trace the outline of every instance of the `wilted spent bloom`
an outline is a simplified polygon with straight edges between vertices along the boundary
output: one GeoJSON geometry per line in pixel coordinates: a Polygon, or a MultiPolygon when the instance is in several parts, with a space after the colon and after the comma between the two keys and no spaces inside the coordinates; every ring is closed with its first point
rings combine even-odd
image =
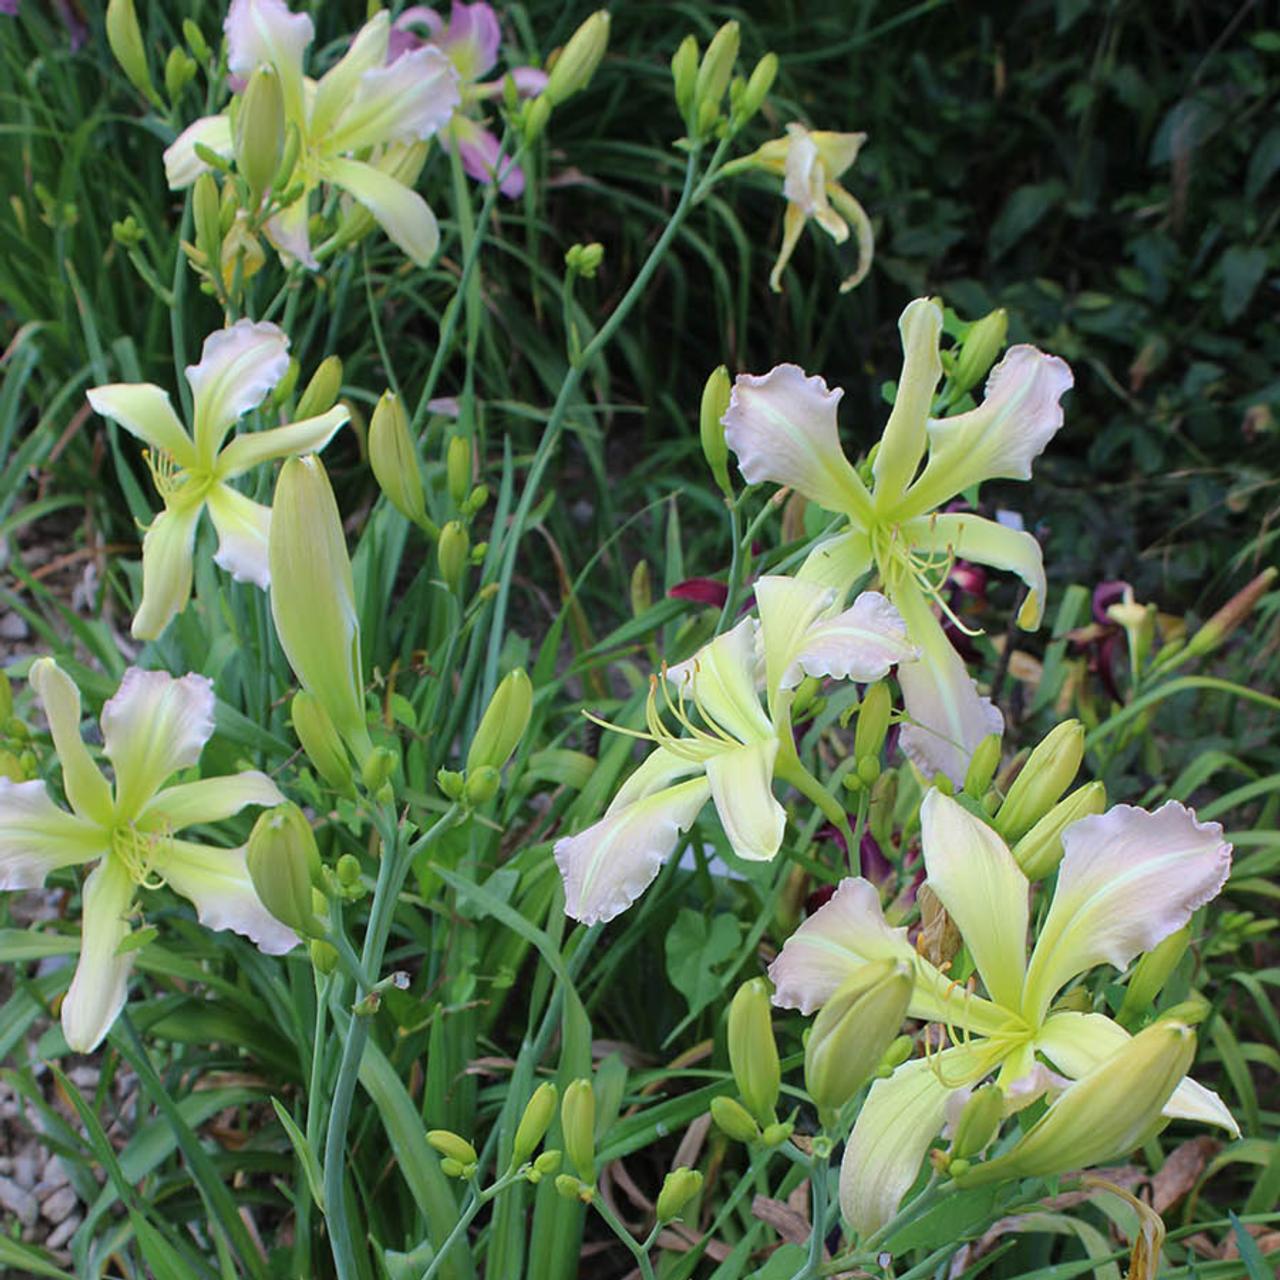
{"type": "Polygon", "coordinates": [[[1192,635],[1179,659],[1202,657],[1215,651],[1250,614],[1264,594],[1270,590],[1280,571],[1274,566],[1269,566],[1249,582],[1192,635]]]}
{"type": "Polygon", "coordinates": [[[757,978],[742,984],[736,992],[728,1013],[727,1040],[731,1066],[740,1096],[747,1109],[762,1127],[774,1121],[781,1080],[780,1064],[772,1026],[769,992],[765,980],[757,978]]]}

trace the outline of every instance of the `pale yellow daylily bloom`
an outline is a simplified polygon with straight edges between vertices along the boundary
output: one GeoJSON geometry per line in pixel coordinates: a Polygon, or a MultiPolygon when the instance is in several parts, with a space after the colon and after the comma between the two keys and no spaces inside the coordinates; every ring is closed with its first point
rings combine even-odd
{"type": "Polygon", "coordinates": [[[634,734],[654,743],[656,748],[624,784],[600,820],[585,831],[557,842],[554,853],[565,883],[567,914],[588,923],[607,921],[627,908],[648,886],[709,798],[713,800],[730,846],[740,858],[765,861],[777,855],[787,815],[771,789],[776,768],[792,757],[790,694],[805,676],[824,676],[868,682],[883,678],[892,665],[915,656],[897,613],[882,595],[864,592],[843,612],[833,591],[791,577],[762,577],[755,585],[760,622],[750,617],[709,643],[691,659],[653,678],[647,712],[648,732],[634,734]],[[663,710],[678,722],[674,732],[663,721],[663,710]]]}
{"type": "MultiPolygon", "coordinates": [[[[311,268],[317,267],[308,227],[313,193],[323,185],[337,187],[360,203],[412,261],[423,267],[434,257],[440,238],[435,214],[411,185],[421,167],[426,141],[447,125],[460,100],[458,74],[444,53],[428,45],[387,62],[391,20],[388,11],[378,12],[357,34],[346,53],[317,83],[304,75],[304,56],[315,35],[310,16],[293,13],[282,0],[233,0],[224,25],[230,71],[245,78],[263,65],[273,68],[280,79],[286,120],[298,131],[299,154],[289,185],[302,184],[297,200],[268,220],[267,233],[283,256],[311,268]]],[[[208,168],[194,150],[198,142],[229,161],[235,150],[228,113],[195,120],[164,153],[170,188],[183,189],[208,168]]]]}
{"type": "MultiPolygon", "coordinates": [[[[1153,814],[1126,805],[1078,821],[1063,834],[1064,854],[1053,899],[1028,960],[1029,883],[998,834],[948,796],[933,789],[921,807],[922,841],[928,883],[960,931],[985,994],[955,983],[913,950],[904,930],[887,925],[874,886],[851,878],[790,937],[770,971],[778,1004],[811,1012],[863,966],[887,958],[912,964],[916,985],[909,1014],[945,1025],[953,1046],[905,1064],[871,1088],[847,1145],[841,1176],[841,1201],[847,1221],[863,1235],[891,1220],[955,1103],[991,1074],[1006,1096],[1006,1112],[1015,1111],[1047,1093],[1099,1117],[1099,1132],[1114,1132],[1119,1144],[1165,1115],[1215,1124],[1236,1135],[1238,1128],[1219,1096],[1178,1072],[1162,1095],[1153,1095],[1150,1113],[1107,1127],[1132,1100],[1124,1075],[1143,1055],[1123,1056],[1134,1038],[1104,1014],[1054,1009],[1053,1000],[1067,983],[1101,963],[1121,968],[1187,923],[1193,912],[1217,894],[1229,873],[1231,850],[1217,824],[1200,823],[1184,806],[1171,801],[1153,814]]],[[[1022,1165],[1010,1160],[1007,1167],[1042,1173],[1066,1172],[1084,1151],[1091,1162],[1123,1156],[1132,1145],[1104,1151],[1055,1137],[1056,1123],[1041,1131],[1022,1165]],[[1052,1168],[1055,1150],[1064,1163],[1052,1168]]],[[[1175,1034],[1169,1052],[1183,1052],[1185,1038],[1175,1034]]]]}
{"type": "Polygon", "coordinates": [[[258,898],[246,868],[245,849],[212,847],[176,837],[186,827],[222,821],[249,805],[274,806],[284,800],[271,779],[256,770],[165,787],[173,773],[194,765],[213,730],[214,695],[208,678],[192,674],[177,679],[163,672],[130,668],[101,715],[102,741],[115,781],[109,782],[92,759],[80,733],[81,703],[77,686],[50,658],[35,661],[28,677],[47,717],[71,813],[54,804],[43,781],[14,782],[0,777],[0,891],[38,888],[52,870],[97,862],[82,886],[83,938],[79,962],[60,1012],[64,1034],[71,1049],[87,1053],[100,1044],[125,1002],[127,983],[137,950],[129,945],[137,891],[167,885],[194,904],[200,922],[213,930],[230,929],[249,937],[267,954],[283,954],[297,943],[297,936],[268,913],[258,898]]]}
{"type": "Polygon", "coordinates": [[[1040,546],[1031,535],[970,513],[943,513],[937,509],[982,480],[1030,477],[1032,462],[1063,423],[1060,398],[1073,383],[1065,362],[1026,345],[1013,346],[989,376],[983,403],[969,412],[940,420],[930,417],[935,389],[941,377],[942,310],[930,299],[914,300],[899,321],[905,360],[895,402],[874,459],[869,490],[841,448],[836,417],[841,391],[787,363],[762,376],[739,375],[724,419],[725,435],[746,481],[788,485],[814,503],[848,518],[848,528],[815,547],[799,575],[844,592],[874,566],[887,596],[899,610],[922,657],[898,670],[908,716],[902,747],[929,780],[940,772],[962,785],[969,758],[980,741],[1003,728],[1001,712],[977,690],[935,616],[950,565],[959,557],[1018,573],[1029,589],[1017,621],[1026,629],[1038,627],[1044,609],[1045,577],[1040,546]]]}
{"type": "Polygon", "coordinates": [[[276,325],[244,319],[207,337],[200,362],[185,369],[194,404],[194,424],[189,434],[174,411],[167,392],[153,384],[110,384],[89,389],[87,397],[95,412],[113,419],[149,446],[146,455],[155,486],[166,507],[148,528],[143,545],[143,597],[131,631],[137,639],[155,639],[188,602],[192,588],[194,539],[201,513],[207,509],[220,539],[215,561],[236,579],[266,588],[271,583],[266,551],[271,512],[227,483],[266,461],[323,448],[350,413],[340,405],[315,418],[264,431],[225,438],[238,419],[260,405],[289,368],[288,339],[276,325]]]}

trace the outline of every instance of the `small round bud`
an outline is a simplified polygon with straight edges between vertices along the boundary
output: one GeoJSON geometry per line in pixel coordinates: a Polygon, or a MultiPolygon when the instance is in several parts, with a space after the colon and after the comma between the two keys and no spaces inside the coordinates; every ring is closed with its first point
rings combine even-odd
{"type": "Polygon", "coordinates": [[[703,1180],[702,1173],[684,1166],[667,1173],[656,1203],[656,1218],[659,1223],[666,1223],[678,1218],[687,1206],[701,1191],[703,1180]]]}
{"type": "Polygon", "coordinates": [[[463,1166],[477,1164],[478,1157],[473,1145],[459,1135],[447,1129],[437,1129],[426,1132],[427,1142],[442,1156],[453,1159],[463,1166]]]}
{"type": "Polygon", "coordinates": [[[464,793],[467,803],[473,806],[480,806],[494,798],[500,788],[501,778],[498,770],[490,766],[483,766],[478,769],[467,772],[464,793]]]}
{"type": "Polygon", "coordinates": [[[533,1162],[534,1168],[542,1175],[550,1175],[555,1173],[561,1168],[563,1154],[559,1149],[543,1150],[533,1162]]]}

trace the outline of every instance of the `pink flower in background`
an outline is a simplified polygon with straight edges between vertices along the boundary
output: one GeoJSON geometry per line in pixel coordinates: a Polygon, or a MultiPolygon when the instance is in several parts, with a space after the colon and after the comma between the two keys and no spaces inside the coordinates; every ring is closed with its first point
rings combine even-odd
{"type": "MultiPolygon", "coordinates": [[[[513,199],[524,190],[524,172],[512,159],[503,157],[498,136],[468,112],[468,108],[501,94],[505,77],[485,81],[481,78],[493,70],[498,58],[502,35],[495,9],[483,1],[479,3],[453,3],[447,26],[436,11],[426,6],[411,6],[395,21],[388,51],[388,62],[428,43],[446,54],[459,74],[463,101],[440,136],[447,149],[456,147],[466,173],[477,181],[487,183],[497,177],[500,192],[513,199]]],[[[535,96],[546,86],[546,73],[531,67],[516,67],[509,71],[521,96],[535,96]]]]}

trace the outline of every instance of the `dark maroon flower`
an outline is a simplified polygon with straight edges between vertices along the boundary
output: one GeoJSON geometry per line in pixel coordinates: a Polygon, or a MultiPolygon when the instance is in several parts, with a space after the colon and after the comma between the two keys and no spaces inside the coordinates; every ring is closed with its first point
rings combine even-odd
{"type": "Polygon", "coordinates": [[[669,598],[684,600],[722,609],[728,598],[728,585],[709,578],[696,577],[679,582],[670,588],[667,593],[669,598]]]}

